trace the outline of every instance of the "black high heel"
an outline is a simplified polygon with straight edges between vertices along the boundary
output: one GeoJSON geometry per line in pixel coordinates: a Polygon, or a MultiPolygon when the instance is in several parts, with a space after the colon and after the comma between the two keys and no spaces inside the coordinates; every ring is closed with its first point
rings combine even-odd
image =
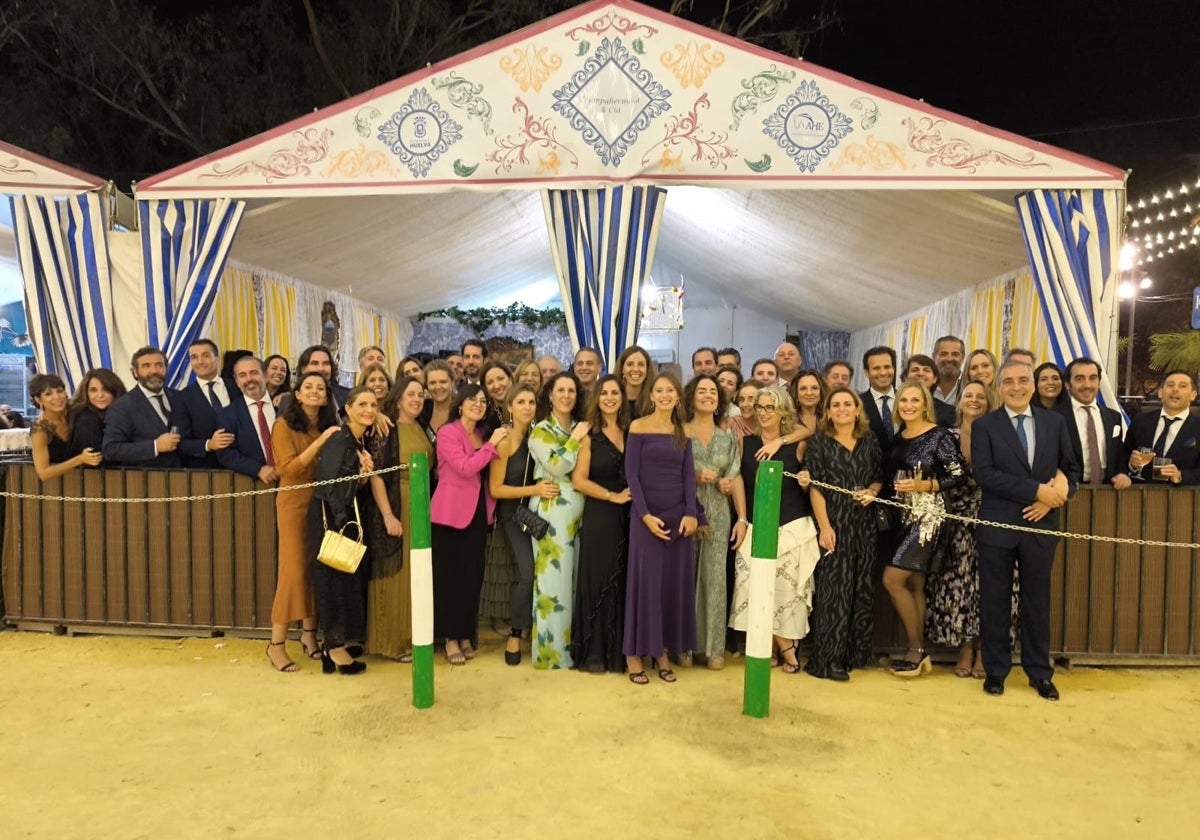
{"type": "Polygon", "coordinates": [[[267,658],[273,667],[278,671],[288,673],[299,671],[298,665],[294,662],[289,660],[283,667],[276,664],[275,660],[270,657],[270,648],[277,646],[283,647],[287,642],[269,642],[266,651],[267,658]]]}
{"type": "Polygon", "coordinates": [[[931,658],[923,647],[917,648],[908,648],[908,652],[918,653],[921,657],[916,663],[907,659],[893,660],[890,669],[891,673],[900,677],[917,677],[925,673],[929,673],[933,671],[931,658]]]}
{"type": "Polygon", "coordinates": [[[302,629],[300,640],[303,649],[306,656],[311,659],[321,659],[321,648],[318,644],[311,648],[304,643],[304,633],[312,633],[316,637],[317,630],[310,630],[302,629]]]}
{"type": "Polygon", "coordinates": [[[327,651],[322,651],[322,673],[329,674],[336,672],[343,675],[352,675],[360,673],[366,670],[366,663],[355,661],[348,665],[342,665],[335,663],[329,655],[327,651]]]}

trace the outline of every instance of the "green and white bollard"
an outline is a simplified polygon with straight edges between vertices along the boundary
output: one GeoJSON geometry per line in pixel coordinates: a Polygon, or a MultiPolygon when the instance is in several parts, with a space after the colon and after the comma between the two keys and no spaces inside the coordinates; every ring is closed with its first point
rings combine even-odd
{"type": "Polygon", "coordinates": [[[783,464],[777,461],[767,461],[759,463],[755,482],[749,585],[748,618],[746,640],[746,660],[744,674],[743,714],[759,718],[766,718],[769,712],[775,578],[778,552],[778,536],[783,464]]]}
{"type": "Polygon", "coordinates": [[[413,644],[412,685],[413,706],[419,709],[431,708],[434,702],[433,592],[431,537],[429,463],[426,454],[418,452],[411,455],[408,463],[409,477],[410,533],[404,535],[410,542],[412,621],[413,644]]]}

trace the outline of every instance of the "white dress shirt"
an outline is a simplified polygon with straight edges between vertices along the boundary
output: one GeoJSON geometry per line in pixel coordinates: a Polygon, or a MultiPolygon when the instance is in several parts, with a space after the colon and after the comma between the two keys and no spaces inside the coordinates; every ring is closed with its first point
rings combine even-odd
{"type": "Polygon", "coordinates": [[[1011,425],[1015,432],[1018,426],[1015,418],[1018,416],[1023,416],[1027,418],[1027,422],[1023,423],[1023,428],[1028,445],[1028,461],[1032,468],[1036,450],[1036,425],[1031,408],[1027,405],[1023,412],[1015,412],[1006,405],[1005,410],[1010,420],[1011,425]]]}
{"type": "Polygon", "coordinates": [[[209,399],[210,392],[209,387],[210,383],[214,384],[214,389],[220,402],[222,407],[227,407],[230,403],[230,395],[223,379],[219,376],[211,380],[206,380],[198,378],[196,380],[205,398],[209,399]]]}
{"type": "MultiPolygon", "coordinates": [[[[264,394],[262,405],[263,411],[267,422],[268,436],[273,428],[276,417],[275,409],[269,396],[264,394]]],[[[258,428],[258,410],[257,401],[243,395],[246,402],[252,423],[257,431],[258,428]]],[[[265,458],[267,454],[260,433],[257,437],[265,458]]]]}
{"type": "Polygon", "coordinates": [[[1164,453],[1169,452],[1174,443],[1177,436],[1190,411],[1190,407],[1186,407],[1176,415],[1172,415],[1164,409],[1160,411],[1160,415],[1151,444],[1152,445],[1162,433],[1166,417],[1175,417],[1179,418],[1176,422],[1172,423],[1166,438],[1163,449],[1164,453]]]}

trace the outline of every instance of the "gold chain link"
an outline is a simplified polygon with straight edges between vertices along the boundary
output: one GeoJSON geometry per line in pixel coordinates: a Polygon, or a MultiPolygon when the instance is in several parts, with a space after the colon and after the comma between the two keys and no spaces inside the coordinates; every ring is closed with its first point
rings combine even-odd
{"type": "Polygon", "coordinates": [[[53,501],[79,503],[126,504],[188,502],[239,498],[251,496],[300,490],[339,483],[409,469],[406,463],[369,472],[285,487],[274,487],[229,493],[196,495],[180,497],[134,498],[109,498],[57,496],[0,491],[0,497],[41,501],[53,501]]]}
{"type": "MultiPolygon", "coordinates": [[[[1040,535],[1123,544],[1173,548],[1200,549],[1200,544],[1192,543],[1182,543],[1121,537],[1112,537],[1042,529],[1006,523],[998,523],[945,512],[936,515],[940,518],[950,519],[973,525],[980,525],[1040,535]]],[[[852,490],[829,484],[810,478],[810,483],[818,488],[856,497],[860,491],[852,490]]],[[[876,497],[873,503],[885,504],[904,510],[912,509],[909,505],[892,500],[876,497]]],[[[800,477],[796,474],[784,471],[783,475],[795,479],[800,477]]]]}

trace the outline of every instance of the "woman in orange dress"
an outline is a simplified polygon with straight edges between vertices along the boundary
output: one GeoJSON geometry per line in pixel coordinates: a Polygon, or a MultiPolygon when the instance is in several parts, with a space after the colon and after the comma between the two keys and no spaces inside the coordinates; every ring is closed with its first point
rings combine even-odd
{"type": "Polygon", "coordinates": [[[292,486],[314,481],[317,457],[325,442],[339,430],[336,415],[328,399],[328,384],[322,374],[313,371],[301,375],[294,392],[296,396],[280,413],[272,430],[272,448],[280,478],[279,485],[282,491],[276,494],[278,542],[278,563],[277,584],[272,610],[272,631],[267,656],[273,667],[282,672],[297,672],[298,666],[288,657],[285,647],[289,623],[298,620],[302,622],[301,643],[307,657],[316,659],[321,656],[316,634],[317,627],[315,597],[307,569],[307,549],[305,535],[305,521],[314,489],[283,490],[292,486]]]}

